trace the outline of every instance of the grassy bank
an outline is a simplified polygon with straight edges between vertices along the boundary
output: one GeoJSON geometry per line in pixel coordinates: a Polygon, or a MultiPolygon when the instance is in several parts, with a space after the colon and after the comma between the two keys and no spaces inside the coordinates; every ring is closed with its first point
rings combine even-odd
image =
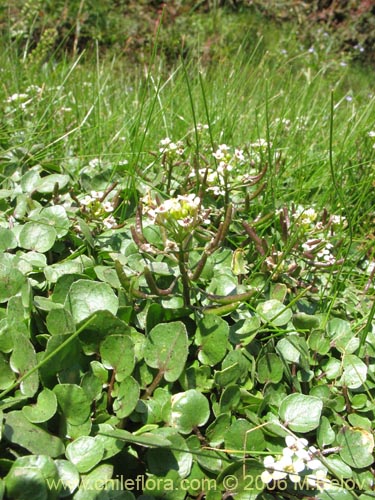
{"type": "MultiPolygon", "coordinates": [[[[331,37],[322,34],[319,46],[301,46],[293,25],[261,27],[258,18],[244,30],[243,18],[237,18],[241,39],[228,49],[216,25],[225,18],[204,17],[215,36],[210,43],[190,36],[189,55],[172,62],[157,51],[165,35],[163,24],[143,63],[131,64],[119,56],[87,51],[70,58],[22,58],[11,43],[1,54],[0,205],[0,303],[1,409],[4,417],[0,489],[7,498],[41,498],[108,499],[204,498],[208,499],[371,498],[372,482],[374,401],[373,276],[373,206],[375,138],[373,72],[351,64],[348,57],[333,50],[331,37]]],[[[235,17],[229,17],[225,30],[235,29],[235,17]]]]}

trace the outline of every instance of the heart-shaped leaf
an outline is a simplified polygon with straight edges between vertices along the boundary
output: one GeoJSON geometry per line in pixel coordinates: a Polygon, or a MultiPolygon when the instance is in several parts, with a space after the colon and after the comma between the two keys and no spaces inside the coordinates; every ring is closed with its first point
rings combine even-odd
{"type": "Polygon", "coordinates": [[[47,388],[44,388],[39,394],[37,399],[37,403],[32,406],[24,406],[22,409],[23,413],[30,422],[35,423],[40,423],[45,422],[52,418],[56,412],[57,408],[57,401],[55,393],[47,388]]]}

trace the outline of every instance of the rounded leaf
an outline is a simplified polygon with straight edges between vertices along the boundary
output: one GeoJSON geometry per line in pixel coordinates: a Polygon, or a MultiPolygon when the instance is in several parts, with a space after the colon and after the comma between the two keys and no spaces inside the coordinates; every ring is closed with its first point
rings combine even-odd
{"type": "Polygon", "coordinates": [[[129,376],[122,381],[116,391],[116,397],[113,403],[113,409],[117,417],[121,419],[126,417],[132,413],[136,406],[139,398],[140,392],[140,388],[138,382],[134,378],[129,376]]]}
{"type": "Polygon", "coordinates": [[[339,454],[343,461],[350,466],[356,468],[362,468],[370,466],[373,462],[374,438],[371,432],[361,428],[344,427],[337,435],[337,440],[340,447],[339,454]]]}
{"type": "Polygon", "coordinates": [[[117,297],[110,286],[105,283],[82,279],[72,283],[65,301],[65,306],[71,313],[75,321],[78,323],[84,320],[97,311],[109,311],[115,316],[117,312],[119,303],[117,297]]]}
{"type": "Polygon", "coordinates": [[[265,383],[269,382],[276,383],[280,382],[283,376],[283,364],[279,357],[274,353],[267,353],[259,359],[258,362],[258,372],[257,376],[260,383],[265,383]]]}
{"type": "Polygon", "coordinates": [[[68,175],[56,174],[52,174],[44,177],[38,182],[36,189],[39,193],[53,193],[55,189],[56,185],[59,191],[69,183],[70,179],[68,175]]]}
{"type": "Polygon", "coordinates": [[[16,268],[0,265],[0,303],[7,302],[10,298],[14,296],[20,291],[22,286],[26,281],[25,276],[16,268]]]}
{"type": "Polygon", "coordinates": [[[209,403],[206,397],[198,391],[194,389],[191,389],[185,392],[179,393],[172,396],[171,426],[174,427],[182,434],[188,434],[196,427],[204,425],[208,420],[210,413],[209,403]]]}
{"type": "Polygon", "coordinates": [[[57,468],[54,462],[50,457],[43,455],[34,456],[34,455],[29,456],[17,457],[5,479],[7,498],[11,498],[19,500],[51,500],[57,498],[61,487],[57,468]],[[52,483],[54,486],[53,490],[51,487],[52,483]]]}
{"type": "Polygon", "coordinates": [[[3,430],[3,435],[9,442],[17,444],[25,448],[32,453],[38,455],[47,455],[53,458],[58,456],[64,453],[64,446],[60,438],[52,435],[40,427],[28,421],[27,419],[21,411],[11,411],[5,415],[5,424],[3,430]]]}
{"type": "Polygon", "coordinates": [[[295,393],[287,396],[281,403],[279,410],[279,415],[285,425],[293,431],[303,433],[308,432],[318,427],[320,422],[320,419],[323,407],[323,402],[317,397],[295,393]]]}
{"type": "Polygon", "coordinates": [[[350,389],[356,389],[360,387],[365,383],[368,369],[365,363],[356,356],[352,354],[344,355],[343,364],[343,374],[341,378],[341,383],[346,386],[350,389]]]}
{"type": "Polygon", "coordinates": [[[228,323],[218,316],[212,315],[205,315],[201,321],[199,321],[195,339],[195,344],[200,347],[198,355],[198,359],[204,364],[213,366],[220,362],[224,357],[228,348],[227,346],[229,334],[229,330],[228,323]]]}
{"type": "Polygon", "coordinates": [[[3,252],[7,250],[12,249],[17,247],[17,242],[16,238],[14,234],[10,229],[6,228],[0,227],[0,252],[3,252]]]}
{"type": "Polygon", "coordinates": [[[84,473],[89,471],[102,460],[104,453],[104,447],[102,442],[90,436],[82,436],[67,445],[66,452],[66,456],[70,462],[72,462],[80,473],[84,473]]]}
{"type": "Polygon", "coordinates": [[[292,312],[290,308],[286,308],[284,304],[278,300],[272,299],[261,303],[257,306],[256,311],[259,315],[262,322],[267,323],[271,323],[275,326],[284,326],[289,322],[292,317],[292,312]]]}
{"type": "Polygon", "coordinates": [[[144,353],[144,358],[148,366],[159,369],[164,375],[165,380],[169,382],[174,382],[181,374],[184,368],[188,353],[188,339],[185,325],[181,322],[170,322],[172,323],[160,324],[154,327],[148,335],[144,353]]]}
{"type": "Polygon", "coordinates": [[[80,477],[79,473],[74,465],[70,461],[61,459],[57,459],[55,462],[62,485],[62,489],[59,494],[59,497],[62,498],[66,497],[72,494],[78,487],[80,481],[80,477]]]}
{"type": "Polygon", "coordinates": [[[135,359],[133,342],[129,336],[121,335],[109,335],[100,345],[100,354],[102,358],[102,364],[108,369],[114,369],[116,373],[115,377],[117,381],[121,382],[126,377],[132,373],[135,363],[135,359]]]}
{"type": "Polygon", "coordinates": [[[89,418],[91,411],[91,403],[82,387],[74,384],[59,384],[54,387],[53,391],[56,395],[58,404],[62,412],[69,423],[73,425],[79,425],[85,423],[89,418]]]}
{"type": "Polygon", "coordinates": [[[21,247],[43,253],[51,249],[55,242],[56,238],[56,232],[54,228],[48,224],[35,222],[27,222],[22,228],[19,235],[19,242],[21,247]]]}
{"type": "Polygon", "coordinates": [[[35,423],[40,423],[48,421],[56,413],[57,407],[57,401],[55,393],[48,388],[44,388],[42,392],[39,393],[36,404],[31,406],[25,406],[22,408],[22,412],[30,422],[35,423]]]}
{"type": "Polygon", "coordinates": [[[253,424],[244,419],[237,419],[229,428],[226,433],[224,442],[226,450],[232,450],[237,457],[239,455],[235,452],[242,451],[262,451],[265,447],[264,435],[261,429],[256,429],[253,424]]]}

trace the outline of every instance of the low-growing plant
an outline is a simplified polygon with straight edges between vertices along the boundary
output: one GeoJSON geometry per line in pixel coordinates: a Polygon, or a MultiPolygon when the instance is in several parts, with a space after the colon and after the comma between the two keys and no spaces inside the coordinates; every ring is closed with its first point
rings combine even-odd
{"type": "Polygon", "coordinates": [[[371,498],[373,488],[374,422],[374,278],[372,222],[374,100],[364,82],[337,61],[328,63],[321,53],[302,52],[292,43],[285,53],[254,55],[250,62],[240,57],[216,67],[177,66],[167,75],[150,63],[144,77],[125,78],[116,64],[88,67],[81,58],[50,65],[16,64],[10,53],[4,54],[4,84],[1,90],[2,125],[0,137],[0,361],[1,461],[0,498],[39,499],[158,499],[322,499],[371,498]],[[333,95],[328,87],[338,78],[333,95]]]}

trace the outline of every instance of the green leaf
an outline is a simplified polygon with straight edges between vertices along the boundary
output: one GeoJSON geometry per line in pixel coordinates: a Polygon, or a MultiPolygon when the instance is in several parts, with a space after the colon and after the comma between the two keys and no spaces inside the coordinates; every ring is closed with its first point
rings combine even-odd
{"type": "Polygon", "coordinates": [[[356,356],[352,354],[346,354],[343,358],[343,373],[341,379],[341,384],[346,386],[350,389],[357,389],[365,383],[368,369],[365,363],[356,356]]]}
{"type": "Polygon", "coordinates": [[[67,234],[71,225],[71,223],[67,215],[66,211],[64,207],[60,205],[55,205],[42,209],[40,213],[38,214],[38,218],[34,218],[35,221],[40,220],[46,220],[50,226],[54,227],[58,238],[61,238],[67,234]]]}
{"type": "Polygon", "coordinates": [[[354,335],[350,324],[348,321],[337,318],[333,318],[328,322],[327,327],[327,331],[330,337],[331,345],[335,346],[340,352],[345,353],[353,353],[357,349],[359,345],[359,341],[358,337],[354,335]]]}
{"type": "Polygon", "coordinates": [[[208,427],[206,433],[206,437],[209,441],[210,446],[214,447],[218,447],[224,442],[226,434],[231,424],[232,417],[226,413],[219,415],[208,427]]]}
{"type": "Polygon", "coordinates": [[[62,335],[72,333],[75,331],[75,325],[74,320],[72,316],[68,310],[63,308],[57,308],[49,311],[46,320],[46,325],[48,330],[51,335],[62,335]]]}
{"type": "Polygon", "coordinates": [[[324,447],[333,443],[335,439],[335,433],[331,427],[330,423],[327,417],[323,416],[322,415],[320,424],[318,428],[317,435],[317,441],[320,448],[324,448],[324,447]]]}
{"type": "Polygon", "coordinates": [[[373,462],[374,438],[371,432],[364,429],[357,428],[343,427],[337,435],[337,441],[340,446],[339,454],[343,461],[350,466],[356,468],[362,468],[370,466],[373,462]]]}
{"type": "Polygon", "coordinates": [[[19,242],[21,247],[43,253],[51,249],[55,242],[56,238],[56,233],[55,229],[51,226],[47,224],[43,223],[31,222],[27,222],[22,228],[19,237],[19,242]]]}
{"type": "Polygon", "coordinates": [[[286,308],[283,303],[276,299],[272,299],[261,303],[257,306],[256,311],[259,315],[262,322],[265,323],[271,323],[275,326],[284,326],[289,322],[292,317],[292,312],[290,308],[286,308]]]}
{"type": "Polygon", "coordinates": [[[223,370],[215,372],[214,376],[214,380],[215,384],[225,387],[236,382],[240,378],[241,374],[241,369],[238,363],[234,363],[233,365],[227,367],[223,370]]]}
{"type": "Polygon", "coordinates": [[[55,189],[56,183],[58,186],[58,190],[62,190],[69,182],[71,178],[67,175],[57,174],[52,174],[44,177],[37,183],[36,190],[40,193],[53,193],[55,189]]]}
{"type": "Polygon", "coordinates": [[[293,324],[297,329],[302,330],[311,330],[319,327],[320,321],[318,317],[301,312],[299,312],[293,315],[293,324]]]}
{"type": "Polygon", "coordinates": [[[100,489],[104,488],[104,484],[111,479],[113,472],[113,465],[109,464],[101,464],[96,467],[87,474],[82,476],[82,484],[84,484],[84,488],[89,491],[92,490],[97,491],[100,489]]]}
{"type": "Polygon", "coordinates": [[[91,403],[82,387],[74,384],[57,384],[52,391],[56,394],[58,404],[62,412],[69,423],[73,425],[80,425],[85,423],[89,418],[91,411],[91,403]]]}
{"type": "Polygon", "coordinates": [[[78,280],[72,284],[65,302],[65,306],[71,313],[75,321],[78,323],[84,320],[96,312],[105,310],[111,312],[114,316],[117,312],[119,302],[111,287],[107,283],[96,282],[89,280],[78,280]]]}
{"type": "Polygon", "coordinates": [[[293,431],[303,433],[308,432],[318,427],[320,422],[320,419],[323,407],[323,403],[319,398],[296,393],[287,396],[281,403],[279,410],[279,415],[285,425],[293,431]]]}
{"type": "MultiPolygon", "coordinates": [[[[99,352],[99,347],[101,342],[110,335],[118,335],[131,334],[133,330],[123,321],[118,318],[108,311],[98,311],[95,317],[88,327],[84,330],[82,332],[79,337],[83,347],[84,353],[87,355],[95,354],[99,352]]],[[[144,335],[142,335],[143,339],[144,335]]]]}
{"type": "Polygon", "coordinates": [[[187,477],[189,474],[192,466],[193,458],[188,446],[184,438],[171,429],[167,428],[162,428],[154,433],[158,433],[163,438],[167,439],[171,444],[171,449],[164,448],[158,449],[151,449],[146,452],[146,459],[149,472],[158,476],[164,476],[171,470],[177,470],[179,477],[187,477]]]}
{"type": "Polygon", "coordinates": [[[78,487],[80,480],[80,476],[78,471],[76,467],[72,463],[67,460],[57,459],[55,462],[62,485],[62,489],[59,494],[59,498],[64,498],[72,494],[78,487]]]}
{"type": "Polygon", "coordinates": [[[14,234],[10,229],[6,228],[0,227],[0,252],[3,252],[7,250],[16,248],[17,246],[17,242],[16,238],[14,234]]]}
{"type": "Polygon", "coordinates": [[[47,455],[53,458],[62,455],[64,452],[64,446],[61,440],[57,437],[50,434],[40,427],[29,422],[22,412],[23,411],[13,411],[5,414],[4,437],[11,443],[16,444],[25,448],[32,453],[38,455],[47,455]]]}
{"type": "Polygon", "coordinates": [[[221,395],[219,404],[221,413],[229,412],[233,409],[237,407],[241,400],[241,396],[240,389],[238,385],[230,385],[225,388],[221,395]]]}
{"type": "Polygon", "coordinates": [[[42,392],[39,393],[36,404],[31,406],[25,406],[22,408],[22,412],[30,422],[35,423],[40,423],[45,422],[49,420],[53,417],[56,412],[57,408],[57,400],[54,392],[48,389],[49,388],[44,388],[42,392]]]}
{"type": "MultiPolygon", "coordinates": [[[[0,390],[2,390],[6,389],[11,386],[14,382],[16,377],[14,373],[9,365],[9,361],[6,356],[4,356],[1,352],[0,355],[0,390]]],[[[1,336],[0,339],[1,341],[1,336]]]]}
{"type": "Polygon", "coordinates": [[[181,434],[189,434],[194,428],[202,426],[207,422],[210,414],[210,409],[208,401],[206,397],[198,391],[194,389],[192,389],[185,392],[174,394],[172,397],[172,401],[171,426],[177,429],[181,434]]]}
{"type": "Polygon", "coordinates": [[[198,322],[195,340],[195,344],[199,346],[198,358],[201,362],[201,363],[213,366],[220,362],[224,357],[228,349],[228,345],[229,328],[227,322],[218,316],[212,315],[205,315],[202,320],[198,322]]]}
{"type": "Polygon", "coordinates": [[[133,342],[129,336],[121,335],[109,335],[100,345],[100,354],[102,358],[102,363],[106,368],[115,370],[115,379],[120,382],[130,375],[133,371],[135,363],[135,359],[133,342]]]}
{"type": "Polygon", "coordinates": [[[263,451],[266,445],[262,430],[254,428],[254,425],[246,420],[239,418],[230,427],[226,433],[224,443],[226,450],[235,456],[244,456],[236,452],[257,451],[263,451]]]}
{"type": "Polygon", "coordinates": [[[53,460],[49,457],[44,455],[34,456],[29,456],[17,457],[5,479],[7,498],[22,500],[54,500],[58,498],[61,487],[57,468],[53,460]]]}
{"type": "Polygon", "coordinates": [[[172,323],[160,324],[154,327],[148,335],[144,353],[144,358],[148,366],[159,369],[163,374],[165,379],[169,382],[174,382],[181,374],[184,368],[188,353],[188,339],[185,325],[181,322],[170,322],[172,323]]]}
{"type": "Polygon", "coordinates": [[[68,444],[66,450],[66,456],[70,462],[74,464],[74,465],[81,474],[89,471],[92,469],[101,461],[104,454],[104,446],[100,441],[90,436],[81,436],[74,441],[68,444]]]}
{"type": "MultiPolygon", "coordinates": [[[[18,373],[20,377],[24,375],[36,366],[37,362],[36,354],[32,343],[24,335],[20,334],[21,335],[15,335],[14,342],[14,348],[10,360],[10,366],[14,372],[18,373]]],[[[39,379],[38,372],[36,371],[20,383],[20,388],[23,395],[31,397],[37,392],[39,385],[39,379]]]]}
{"type": "Polygon", "coordinates": [[[4,303],[17,294],[21,289],[26,280],[25,276],[18,269],[10,267],[0,264],[0,303],[4,303]]]}
{"type": "Polygon", "coordinates": [[[278,355],[274,353],[268,353],[258,359],[258,369],[257,378],[260,383],[266,383],[268,382],[277,383],[281,381],[283,376],[283,364],[278,355]]]}
{"type": "Polygon", "coordinates": [[[99,424],[99,428],[98,432],[94,438],[99,441],[103,444],[104,450],[103,460],[107,460],[109,458],[118,454],[123,449],[125,445],[125,441],[109,435],[105,435],[106,432],[112,432],[114,429],[110,424],[105,423],[99,424]]]}
{"type": "Polygon", "coordinates": [[[113,403],[113,410],[118,418],[122,419],[130,415],[135,408],[137,404],[139,398],[140,392],[140,388],[138,382],[134,378],[129,376],[122,380],[115,392],[115,399],[113,403]]]}

